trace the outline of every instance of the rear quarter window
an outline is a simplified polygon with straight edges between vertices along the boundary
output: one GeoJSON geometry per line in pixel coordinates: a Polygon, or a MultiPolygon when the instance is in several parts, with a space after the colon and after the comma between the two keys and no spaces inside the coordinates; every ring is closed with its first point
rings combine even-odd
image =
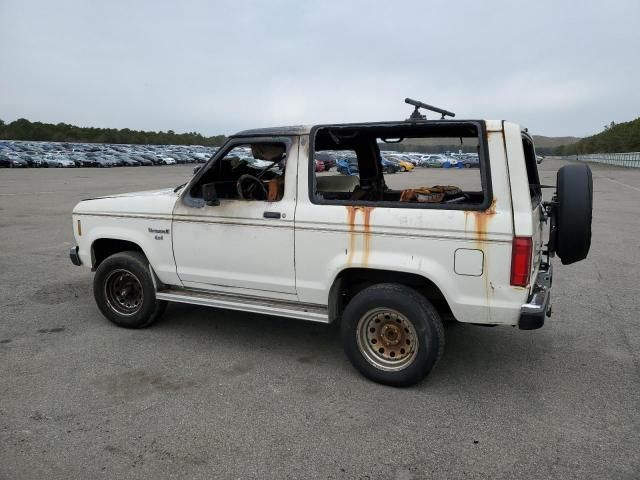
{"type": "Polygon", "coordinates": [[[534,208],[541,202],[542,196],[538,170],[537,165],[537,159],[533,140],[527,135],[523,135],[522,140],[526,169],[528,180],[529,188],[532,204],[534,208]]]}
{"type": "Polygon", "coordinates": [[[318,160],[326,155],[335,159],[335,164],[326,170],[317,164],[311,169],[310,194],[313,203],[351,205],[364,205],[405,208],[472,209],[486,209],[491,201],[488,162],[483,124],[471,121],[457,122],[441,121],[412,124],[380,124],[319,126],[313,137],[313,159],[318,160]]]}

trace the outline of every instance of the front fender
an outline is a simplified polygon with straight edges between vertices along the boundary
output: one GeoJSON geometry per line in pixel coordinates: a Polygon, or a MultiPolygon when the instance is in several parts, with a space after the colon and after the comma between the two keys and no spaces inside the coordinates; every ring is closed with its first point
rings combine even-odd
{"type": "Polygon", "coordinates": [[[171,230],[172,226],[170,217],[164,218],[148,218],[117,216],[73,214],[74,226],[80,221],[81,229],[81,235],[76,228],[75,234],[79,249],[78,253],[84,265],[93,265],[92,250],[94,243],[101,239],[109,239],[129,241],[139,246],[149,261],[161,282],[171,285],[181,285],[176,273],[176,267],[173,259],[172,240],[171,230]]]}

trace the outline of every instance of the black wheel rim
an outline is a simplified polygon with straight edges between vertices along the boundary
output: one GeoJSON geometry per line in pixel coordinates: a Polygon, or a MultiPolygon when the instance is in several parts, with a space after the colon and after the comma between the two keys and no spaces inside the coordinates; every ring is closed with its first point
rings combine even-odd
{"type": "Polygon", "coordinates": [[[110,273],[105,282],[105,297],[108,305],[115,313],[125,316],[131,316],[135,314],[142,308],[143,300],[143,291],[142,286],[138,278],[130,271],[123,269],[118,269],[110,273]]]}

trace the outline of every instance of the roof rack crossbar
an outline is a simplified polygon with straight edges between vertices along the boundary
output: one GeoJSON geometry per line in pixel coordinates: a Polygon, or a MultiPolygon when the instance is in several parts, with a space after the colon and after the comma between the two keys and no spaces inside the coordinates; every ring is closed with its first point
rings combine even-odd
{"type": "Polygon", "coordinates": [[[426,115],[420,113],[419,108],[429,110],[441,114],[441,119],[445,119],[445,116],[455,117],[455,113],[433,106],[427,104],[407,97],[404,102],[415,107],[414,110],[408,120],[426,120],[426,115]]]}

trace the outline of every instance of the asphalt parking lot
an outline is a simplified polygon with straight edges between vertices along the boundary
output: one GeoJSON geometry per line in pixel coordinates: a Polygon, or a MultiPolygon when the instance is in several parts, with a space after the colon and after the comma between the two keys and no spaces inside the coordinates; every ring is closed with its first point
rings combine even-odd
{"type": "MultiPolygon", "coordinates": [[[[334,330],[326,325],[184,305],[170,305],[165,316],[151,329],[134,331],[114,327],[98,312],[91,293],[92,273],[71,264],[66,253],[73,243],[70,212],[77,200],[91,196],[177,185],[189,178],[192,166],[143,167],[127,169],[1,170],[0,178],[0,479],[130,478],[359,478],[378,479],[489,478],[636,479],[640,477],[640,336],[638,298],[640,279],[640,169],[593,167],[595,198],[592,251],[586,261],[566,267],[555,261],[554,316],[543,329],[537,331],[452,325],[446,329],[447,347],[442,361],[426,381],[410,389],[395,389],[371,383],[358,374],[343,355],[334,330]]],[[[560,161],[548,160],[541,166],[544,183],[553,183],[560,161]]]]}

